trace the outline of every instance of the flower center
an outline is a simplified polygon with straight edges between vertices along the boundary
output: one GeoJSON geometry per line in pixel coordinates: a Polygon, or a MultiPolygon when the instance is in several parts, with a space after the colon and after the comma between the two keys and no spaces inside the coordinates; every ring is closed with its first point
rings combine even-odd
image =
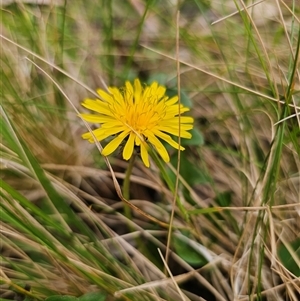
{"type": "Polygon", "coordinates": [[[132,105],[127,105],[127,113],[124,120],[126,124],[127,124],[135,130],[140,133],[144,132],[146,129],[150,129],[157,124],[160,118],[159,113],[155,110],[155,106],[147,102],[141,102],[137,104],[135,103],[132,105]]]}
{"type": "Polygon", "coordinates": [[[147,99],[143,98],[137,101],[134,99],[130,101],[124,97],[125,103],[125,107],[122,111],[118,110],[114,111],[119,115],[115,117],[121,121],[133,131],[139,134],[143,134],[146,130],[150,130],[154,127],[158,125],[160,121],[164,118],[166,109],[162,99],[161,101],[154,96],[149,96],[147,99]]]}

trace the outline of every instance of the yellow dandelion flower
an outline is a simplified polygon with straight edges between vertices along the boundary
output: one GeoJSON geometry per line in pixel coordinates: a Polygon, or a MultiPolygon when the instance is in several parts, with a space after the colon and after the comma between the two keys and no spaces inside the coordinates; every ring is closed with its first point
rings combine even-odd
{"type": "MultiPolygon", "coordinates": [[[[135,80],[133,85],[127,81],[124,88],[108,87],[108,93],[100,89],[97,92],[100,99],[85,99],[82,106],[97,113],[95,114],[79,114],[83,119],[89,122],[98,123],[102,126],[92,131],[97,141],[101,141],[113,135],[117,135],[103,148],[102,155],[107,156],[114,152],[120,145],[125,140],[125,145],[123,149],[123,159],[128,160],[132,156],[134,149],[134,145],[140,147],[140,152],[142,160],[147,167],[150,167],[148,151],[149,143],[153,146],[165,162],[169,162],[170,158],[166,149],[160,140],[163,140],[176,149],[184,150],[184,148],[174,141],[170,135],[179,136],[182,138],[191,138],[191,134],[187,131],[193,129],[193,117],[180,116],[180,134],[179,131],[179,117],[178,96],[170,98],[165,95],[166,88],[154,82],[149,86],[143,87],[138,79],[135,80]]],[[[95,138],[89,131],[81,136],[93,144],[95,138]]],[[[189,108],[180,105],[180,114],[189,111],[189,108]]]]}

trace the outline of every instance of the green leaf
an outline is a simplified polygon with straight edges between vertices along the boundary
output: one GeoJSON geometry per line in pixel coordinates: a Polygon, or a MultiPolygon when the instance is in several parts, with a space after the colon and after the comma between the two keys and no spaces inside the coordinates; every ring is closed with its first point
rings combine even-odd
{"type": "Polygon", "coordinates": [[[217,204],[223,207],[229,207],[231,205],[232,201],[232,192],[230,191],[224,191],[226,192],[219,193],[216,198],[215,201],[216,199],[217,204]]]}
{"type": "Polygon", "coordinates": [[[45,299],[45,301],[76,301],[79,299],[73,296],[65,295],[54,295],[52,296],[51,296],[45,299]]]}
{"type": "MultiPolygon", "coordinates": [[[[209,179],[205,173],[196,165],[190,161],[188,159],[184,152],[181,154],[180,165],[180,173],[181,175],[185,180],[191,186],[198,184],[201,184],[209,182],[209,179]]],[[[177,153],[171,157],[171,162],[172,164],[176,169],[177,165],[177,153]]],[[[176,175],[174,173],[170,171],[170,178],[175,182],[176,175]]]]}
{"type": "MultiPolygon", "coordinates": [[[[186,93],[182,90],[180,92],[180,100],[181,104],[187,107],[191,108],[193,105],[192,101],[186,93]]],[[[167,89],[166,94],[167,95],[171,98],[172,97],[178,95],[178,90],[175,88],[169,88],[171,89],[167,89]]]]}
{"type": "Polygon", "coordinates": [[[204,144],[204,139],[202,134],[197,128],[193,128],[193,129],[189,131],[192,135],[192,138],[190,139],[181,139],[181,144],[184,146],[189,145],[193,145],[200,146],[204,144]]]}
{"type": "Polygon", "coordinates": [[[107,296],[105,293],[99,291],[97,292],[90,292],[85,294],[78,298],[78,301],[105,301],[107,296]]]}
{"type": "Polygon", "coordinates": [[[179,256],[185,261],[190,264],[199,267],[197,266],[201,266],[206,265],[207,261],[189,242],[189,238],[185,236],[181,238],[180,236],[174,235],[173,239],[173,243],[177,254],[179,256]]]}
{"type": "Polygon", "coordinates": [[[155,73],[150,75],[148,80],[147,81],[148,84],[150,84],[154,82],[155,81],[159,83],[161,85],[167,86],[166,85],[166,84],[168,80],[168,75],[164,73],[155,73]]]}
{"type": "Polygon", "coordinates": [[[107,296],[106,293],[104,293],[99,291],[97,292],[90,292],[83,295],[77,298],[73,296],[65,295],[57,295],[51,296],[45,299],[45,301],[105,301],[107,296]]]}
{"type": "Polygon", "coordinates": [[[283,265],[291,272],[297,277],[300,277],[300,267],[295,260],[296,258],[299,264],[300,258],[300,238],[297,238],[297,239],[290,243],[289,247],[287,247],[283,244],[279,246],[278,251],[278,255],[283,265]]]}

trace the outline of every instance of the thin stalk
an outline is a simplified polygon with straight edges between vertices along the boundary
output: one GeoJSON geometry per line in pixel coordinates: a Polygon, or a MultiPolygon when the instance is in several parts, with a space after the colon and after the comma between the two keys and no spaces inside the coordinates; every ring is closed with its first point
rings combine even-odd
{"type": "MultiPolygon", "coordinates": [[[[129,200],[130,198],[130,178],[133,169],[136,156],[136,155],[134,152],[129,161],[129,162],[125,175],[124,181],[122,186],[122,190],[123,196],[126,200],[129,200]]],[[[131,215],[130,206],[127,204],[126,203],[124,208],[125,216],[129,219],[131,219],[131,215]]]]}

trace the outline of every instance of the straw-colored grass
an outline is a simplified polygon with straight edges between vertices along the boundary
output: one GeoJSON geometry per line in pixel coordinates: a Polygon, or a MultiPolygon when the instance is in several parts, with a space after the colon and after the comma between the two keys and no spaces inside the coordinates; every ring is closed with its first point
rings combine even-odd
{"type": "Polygon", "coordinates": [[[260,1],[256,3],[231,0],[225,1],[65,1],[37,3],[32,1],[1,2],[1,87],[1,173],[0,232],[1,248],[0,293],[3,300],[10,300],[17,296],[26,296],[27,300],[42,300],[54,295],[80,296],[97,290],[106,300],[300,300],[300,154],[299,47],[300,41],[299,6],[297,1],[260,1]],[[187,149],[180,154],[181,167],[177,169],[178,153],[170,149],[171,163],[166,164],[154,156],[149,170],[137,156],[130,180],[130,195],[128,201],[121,192],[129,162],[123,160],[120,152],[105,158],[100,155],[101,145],[91,145],[80,138],[89,126],[76,115],[83,110],[79,103],[86,97],[94,97],[96,88],[121,85],[137,77],[144,83],[156,80],[167,86],[169,95],[180,92],[181,101],[191,108],[190,113],[195,119],[194,139],[182,142],[187,149]]]}

